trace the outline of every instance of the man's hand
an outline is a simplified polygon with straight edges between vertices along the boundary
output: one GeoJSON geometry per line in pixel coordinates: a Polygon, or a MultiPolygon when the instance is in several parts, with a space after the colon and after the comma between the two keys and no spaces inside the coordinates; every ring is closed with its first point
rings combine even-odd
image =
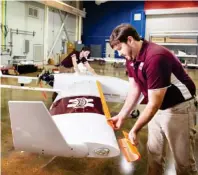
{"type": "Polygon", "coordinates": [[[116,130],[120,129],[124,121],[125,117],[121,115],[120,116],[119,114],[115,116],[108,120],[108,121],[112,121],[113,125],[114,125],[114,129],[116,130]]]}
{"type": "Polygon", "coordinates": [[[88,62],[88,61],[84,63],[84,65],[88,70],[90,72],[94,75],[97,75],[95,71],[90,65],[88,62]]]}
{"type": "Polygon", "coordinates": [[[81,75],[81,73],[76,71],[75,70],[74,75],[79,76],[77,75],[81,75]]]}
{"type": "Polygon", "coordinates": [[[132,144],[136,146],[137,144],[138,146],[138,133],[134,131],[133,130],[132,128],[131,131],[129,133],[129,138],[132,144]]]}

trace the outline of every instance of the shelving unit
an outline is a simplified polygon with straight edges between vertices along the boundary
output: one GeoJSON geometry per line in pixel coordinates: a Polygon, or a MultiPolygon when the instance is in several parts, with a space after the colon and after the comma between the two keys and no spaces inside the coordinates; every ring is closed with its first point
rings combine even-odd
{"type": "Polygon", "coordinates": [[[173,52],[181,61],[185,66],[190,67],[198,68],[198,31],[166,31],[168,32],[163,31],[165,32],[160,32],[150,33],[149,38],[149,40],[159,45],[161,45],[167,48],[173,52]]]}
{"type": "Polygon", "coordinates": [[[189,43],[191,44],[187,43],[186,44],[184,43],[156,43],[160,45],[164,45],[177,46],[198,46],[198,44],[193,44],[189,43]]]}

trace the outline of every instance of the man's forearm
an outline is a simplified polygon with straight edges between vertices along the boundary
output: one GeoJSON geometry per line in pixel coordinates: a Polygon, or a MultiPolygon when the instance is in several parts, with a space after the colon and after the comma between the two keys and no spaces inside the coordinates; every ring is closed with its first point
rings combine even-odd
{"type": "Polygon", "coordinates": [[[96,75],[96,73],[94,69],[88,64],[90,63],[85,63],[84,65],[87,69],[88,71],[95,75],[96,75]]]}
{"type": "Polygon", "coordinates": [[[156,113],[161,106],[163,102],[163,100],[167,90],[167,88],[162,88],[158,89],[153,89],[148,90],[148,97],[149,101],[145,108],[136,122],[133,128],[132,127],[132,132],[136,132],[136,133],[144,126],[149,122],[156,113]]]}
{"type": "Polygon", "coordinates": [[[93,68],[89,67],[88,70],[90,72],[93,74],[96,74],[95,70],[93,68]]]}
{"type": "Polygon", "coordinates": [[[154,105],[152,105],[148,103],[138,119],[132,129],[135,132],[137,132],[143,128],[141,127],[144,127],[152,118],[156,113],[158,111],[158,107],[154,105]]]}
{"type": "Polygon", "coordinates": [[[127,97],[123,106],[119,114],[123,115],[125,117],[129,115],[129,114],[136,105],[138,100],[140,96],[140,91],[137,89],[133,90],[135,91],[131,90],[128,94],[127,97]]]}
{"type": "Polygon", "coordinates": [[[78,67],[78,65],[74,66],[74,68],[75,72],[80,73],[80,71],[78,67]]]}

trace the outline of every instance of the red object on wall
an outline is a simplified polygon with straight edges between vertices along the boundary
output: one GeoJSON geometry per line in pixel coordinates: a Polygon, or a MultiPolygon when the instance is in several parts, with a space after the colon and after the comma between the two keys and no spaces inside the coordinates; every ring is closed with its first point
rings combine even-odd
{"type": "Polygon", "coordinates": [[[145,10],[158,9],[164,9],[179,8],[185,8],[194,7],[198,7],[198,1],[145,1],[144,8],[145,10]]]}

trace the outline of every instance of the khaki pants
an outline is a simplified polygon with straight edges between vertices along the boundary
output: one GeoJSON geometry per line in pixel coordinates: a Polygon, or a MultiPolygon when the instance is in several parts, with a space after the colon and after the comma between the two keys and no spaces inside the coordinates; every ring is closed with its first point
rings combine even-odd
{"type": "Polygon", "coordinates": [[[147,175],[162,175],[164,172],[166,149],[166,144],[168,143],[171,151],[172,151],[175,161],[175,168],[178,175],[197,175],[196,162],[195,164],[194,151],[195,138],[196,130],[194,129],[195,123],[195,111],[196,109],[194,103],[194,99],[189,101],[185,102],[168,109],[164,110],[159,110],[157,113],[149,123],[148,126],[148,171],[147,175]]]}

